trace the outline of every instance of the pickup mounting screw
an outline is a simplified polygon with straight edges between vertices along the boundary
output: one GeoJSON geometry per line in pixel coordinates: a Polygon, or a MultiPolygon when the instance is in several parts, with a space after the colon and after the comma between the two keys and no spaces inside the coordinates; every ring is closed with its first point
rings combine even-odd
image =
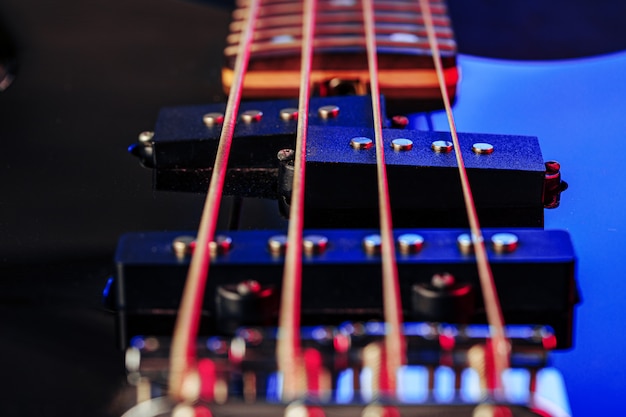
{"type": "Polygon", "coordinates": [[[153,138],[154,136],[154,132],[152,131],[142,131],[138,136],[138,138],[139,142],[144,143],[150,142],[153,138]]]}
{"type": "Polygon", "coordinates": [[[246,280],[241,282],[237,286],[237,292],[241,295],[255,294],[260,292],[262,288],[259,282],[255,280],[246,280]]]}
{"type": "Polygon", "coordinates": [[[396,115],[391,118],[391,124],[393,128],[399,129],[403,129],[407,127],[409,123],[409,119],[405,116],[401,115],[396,115]]]}

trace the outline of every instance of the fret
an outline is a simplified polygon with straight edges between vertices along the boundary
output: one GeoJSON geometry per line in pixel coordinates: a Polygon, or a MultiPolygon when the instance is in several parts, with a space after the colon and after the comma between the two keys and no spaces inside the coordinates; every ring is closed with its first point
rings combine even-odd
{"type": "MultiPolygon", "coordinates": [[[[375,8],[393,8],[409,6],[420,5],[414,0],[375,0],[375,8]]],[[[361,3],[361,0],[319,0],[318,5],[318,9],[329,6],[337,8],[349,8],[361,3]]],[[[300,4],[301,0],[262,0],[261,5],[261,10],[266,7],[278,5],[300,4]]],[[[445,0],[430,0],[431,9],[437,10],[445,6],[445,0]]],[[[249,0],[237,0],[236,3],[237,8],[243,8],[249,6],[249,0]]]]}
{"type": "MultiPolygon", "coordinates": [[[[376,14],[376,23],[405,23],[403,24],[417,23],[423,25],[424,21],[421,15],[416,12],[406,12],[402,13],[388,12],[385,12],[376,14]]],[[[272,16],[260,18],[257,23],[257,30],[287,26],[299,26],[301,23],[301,17],[297,15],[286,15],[282,16],[272,16]]],[[[362,21],[360,12],[333,13],[319,13],[318,18],[318,23],[337,23],[360,22],[362,21]]],[[[433,16],[435,26],[450,27],[450,20],[445,16],[433,16]]],[[[243,24],[241,20],[231,22],[230,31],[235,32],[241,31],[243,24]]]]}
{"type": "MultiPolygon", "coordinates": [[[[301,36],[301,29],[295,26],[293,27],[270,28],[257,31],[254,35],[254,41],[278,41],[286,39],[300,40],[301,36]]],[[[426,32],[424,26],[413,24],[381,23],[376,26],[376,32],[381,35],[404,34],[413,35],[426,38],[426,32]]],[[[362,26],[358,23],[346,23],[344,24],[321,24],[316,27],[316,33],[318,36],[339,35],[362,35],[362,26]]],[[[437,37],[443,39],[453,39],[453,31],[448,27],[438,27],[437,37]]],[[[232,33],[227,38],[227,44],[231,45],[237,43],[240,37],[240,33],[232,33]]]]}
{"type": "MultiPolygon", "coordinates": [[[[290,15],[300,15],[302,12],[302,4],[299,2],[288,2],[290,3],[269,4],[262,7],[259,17],[264,18],[269,16],[290,15]]],[[[421,10],[418,3],[414,2],[387,1],[383,3],[380,2],[375,5],[376,12],[391,11],[399,13],[412,12],[418,12],[421,10]]],[[[318,8],[318,14],[322,12],[328,12],[345,13],[349,11],[356,12],[360,12],[361,8],[357,3],[345,6],[333,4],[332,2],[321,2],[318,8]]],[[[437,3],[432,5],[432,11],[433,15],[445,15],[448,11],[443,3],[437,3]]],[[[242,7],[234,11],[232,19],[241,20],[246,13],[247,7],[242,7]]]]}
{"type": "MultiPolygon", "coordinates": [[[[417,2],[400,0],[380,1],[375,2],[376,41],[379,53],[380,87],[392,105],[411,97],[422,100],[421,107],[440,108],[440,97],[420,7],[417,2]]],[[[369,80],[365,55],[365,44],[361,3],[356,0],[320,0],[316,15],[316,38],[314,42],[314,55],[311,78],[315,94],[330,95],[345,89],[357,94],[366,94],[369,80]]],[[[297,95],[297,85],[301,36],[301,1],[273,0],[264,0],[261,5],[261,14],[257,23],[252,45],[250,67],[245,81],[244,98],[251,99],[266,97],[287,98],[297,95]]],[[[454,97],[458,75],[456,64],[456,46],[445,0],[431,0],[430,4],[434,11],[434,25],[446,72],[446,81],[450,94],[454,97]]],[[[233,14],[235,19],[230,26],[230,32],[225,50],[226,64],[222,71],[224,90],[228,88],[232,75],[232,64],[236,45],[240,37],[242,21],[238,19],[248,7],[249,1],[241,0],[233,14]]]]}
{"type": "MultiPolygon", "coordinates": [[[[377,44],[378,48],[388,53],[404,53],[422,55],[427,54],[429,50],[427,40],[421,38],[414,42],[406,42],[390,40],[388,37],[377,37],[377,44]]],[[[362,48],[365,44],[365,39],[361,36],[345,36],[341,37],[318,37],[314,43],[314,47],[317,52],[329,52],[338,51],[345,48],[362,48]]],[[[300,49],[299,42],[280,43],[268,42],[256,42],[251,45],[251,50],[256,56],[278,54],[294,54],[300,49]]],[[[454,52],[457,45],[453,41],[443,40],[440,44],[441,51],[454,52]]],[[[225,51],[226,56],[234,56],[236,47],[228,47],[225,51]]]]}

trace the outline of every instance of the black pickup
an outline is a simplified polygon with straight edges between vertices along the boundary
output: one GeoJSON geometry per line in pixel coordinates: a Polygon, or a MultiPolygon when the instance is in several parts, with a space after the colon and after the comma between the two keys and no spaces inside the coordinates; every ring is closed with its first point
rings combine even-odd
{"type": "MultiPolygon", "coordinates": [[[[494,249],[491,242],[503,229],[485,229],[484,234],[505,320],[509,324],[532,324],[549,325],[554,331],[559,349],[571,346],[573,309],[577,301],[577,291],[574,276],[576,258],[567,232],[532,229],[507,229],[519,239],[516,245],[504,251],[494,249]]],[[[189,264],[189,255],[177,255],[172,245],[177,237],[186,235],[195,236],[193,232],[150,232],[125,235],[121,240],[116,255],[117,272],[113,303],[117,312],[121,343],[124,347],[134,335],[170,335],[189,264]]],[[[324,248],[305,256],[303,269],[302,320],[304,324],[338,324],[346,320],[377,320],[382,318],[380,255],[364,249],[364,238],[376,235],[374,230],[335,230],[305,230],[305,236],[324,236],[327,240],[324,248]]],[[[467,285],[476,291],[476,303],[466,319],[467,323],[485,323],[474,256],[460,249],[459,238],[465,231],[460,229],[436,230],[400,230],[395,231],[396,237],[418,234],[424,240],[416,250],[397,254],[404,316],[408,320],[433,320],[415,305],[415,292],[429,284],[435,274],[451,274],[458,285],[467,285]]],[[[211,265],[205,299],[202,333],[206,335],[216,331],[216,303],[218,289],[254,279],[264,288],[280,289],[284,257],[269,248],[268,241],[280,233],[266,230],[228,232],[232,245],[229,250],[215,255],[211,265]]]]}
{"type": "MultiPolygon", "coordinates": [[[[370,99],[358,96],[312,98],[307,152],[306,225],[310,228],[358,227],[362,228],[377,227],[377,209],[374,148],[357,150],[350,146],[351,139],[357,137],[373,138],[370,99]],[[318,110],[326,106],[336,106],[338,113],[333,117],[323,117],[318,110]]],[[[537,138],[516,135],[459,134],[460,150],[464,158],[482,225],[486,227],[543,227],[545,169],[537,138]],[[473,150],[477,144],[492,146],[491,152],[481,153],[473,150]]],[[[388,167],[390,195],[395,227],[466,227],[467,223],[454,152],[436,152],[432,143],[450,141],[448,133],[406,129],[386,128],[383,133],[388,167]],[[394,151],[390,142],[400,137],[412,141],[411,149],[394,151]]],[[[153,136],[148,140],[131,146],[131,151],[155,171],[154,186],[156,190],[207,192],[221,128],[219,123],[205,124],[203,115],[224,112],[224,103],[200,106],[172,107],[161,110],[153,136]]],[[[240,116],[249,111],[263,113],[253,121],[237,121],[224,193],[244,197],[274,198],[280,200],[284,213],[289,200],[291,179],[285,166],[290,163],[277,157],[280,150],[294,148],[296,125],[295,118],[283,119],[280,114],[283,109],[298,107],[295,99],[263,102],[243,102],[240,108],[240,116]]],[[[386,120],[385,127],[393,124],[386,120]]]]}

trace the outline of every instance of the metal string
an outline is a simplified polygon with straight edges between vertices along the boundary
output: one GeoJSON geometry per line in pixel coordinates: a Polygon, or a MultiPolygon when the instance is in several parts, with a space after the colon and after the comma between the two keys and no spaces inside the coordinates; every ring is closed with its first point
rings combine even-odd
{"type": "Polygon", "coordinates": [[[312,63],[316,0],[306,0],[304,12],[299,94],[298,116],[294,169],[294,174],[290,207],[287,245],[283,276],[279,322],[279,335],[276,352],[279,371],[283,373],[283,400],[292,400],[298,396],[299,385],[297,381],[302,380],[302,368],[301,364],[300,337],[301,296],[302,280],[302,249],[304,218],[304,200],[307,132],[309,113],[310,85],[310,76],[312,63]]]}
{"type": "MultiPolygon", "coordinates": [[[[195,247],[187,277],[174,331],[170,359],[170,374],[169,378],[170,396],[179,401],[189,396],[190,381],[195,381],[195,385],[199,384],[196,368],[196,342],[210,262],[209,245],[214,239],[230,150],[243,88],[243,82],[248,65],[254,28],[258,13],[260,0],[250,0],[250,4],[243,35],[240,41],[234,69],[234,81],[231,86],[210,183],[202,214],[195,247]]],[[[194,388],[192,392],[200,391],[194,388]]]]}
{"type": "Polygon", "coordinates": [[[502,373],[509,365],[509,346],[505,333],[503,316],[484,242],[472,193],[462,155],[453,114],[451,108],[450,100],[446,86],[440,53],[435,33],[429,0],[419,0],[428,36],[430,46],[448,121],[455,152],[472,239],[477,263],[478,273],[490,330],[495,377],[493,389],[497,391],[502,387],[501,382],[502,373]]]}
{"type": "Polygon", "coordinates": [[[377,176],[382,266],[384,320],[386,324],[385,341],[385,366],[387,374],[388,390],[394,393],[396,385],[396,374],[399,367],[405,363],[405,342],[402,330],[402,312],[393,233],[391,207],[390,203],[382,133],[382,123],[378,77],[378,69],[373,0],[363,0],[363,15],[366,38],[366,42],[374,124],[377,176]]]}

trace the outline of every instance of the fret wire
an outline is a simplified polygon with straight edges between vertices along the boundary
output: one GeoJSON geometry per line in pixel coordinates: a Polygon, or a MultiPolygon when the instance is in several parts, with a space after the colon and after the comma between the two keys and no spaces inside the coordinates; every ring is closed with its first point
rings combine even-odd
{"type": "Polygon", "coordinates": [[[279,321],[279,334],[276,353],[279,370],[283,375],[283,400],[291,400],[297,397],[302,369],[299,363],[301,357],[300,344],[300,326],[302,275],[302,238],[304,222],[304,200],[307,132],[309,115],[310,84],[310,78],[312,63],[316,0],[306,0],[303,27],[303,38],[301,54],[299,97],[296,144],[294,166],[294,174],[290,207],[287,247],[283,275],[279,321]]]}
{"type": "MultiPolygon", "coordinates": [[[[333,38],[331,39],[317,39],[314,43],[314,49],[317,51],[322,48],[329,50],[336,50],[339,48],[344,48],[351,47],[362,48],[367,45],[364,39],[350,38],[333,38]]],[[[300,49],[297,44],[289,43],[283,43],[285,44],[264,42],[265,43],[256,43],[252,45],[252,51],[254,54],[263,53],[281,53],[297,51],[300,49]]],[[[405,43],[394,41],[389,41],[381,40],[377,42],[379,46],[397,50],[399,54],[406,50],[424,50],[429,51],[429,46],[427,42],[405,43]]],[[[456,45],[453,41],[445,42],[441,42],[441,50],[447,53],[452,53],[456,51],[456,45]]],[[[227,47],[224,55],[229,56],[233,54],[233,48],[227,47]]]]}
{"type": "Polygon", "coordinates": [[[209,243],[214,239],[223,187],[226,175],[229,155],[243,88],[243,82],[249,61],[253,30],[258,12],[260,0],[250,0],[249,14],[235,63],[234,80],[231,86],[210,183],[202,214],[194,251],[191,261],[175,326],[170,357],[170,375],[169,380],[170,394],[176,401],[184,398],[183,386],[187,377],[195,374],[196,352],[195,346],[204,297],[210,262],[209,243]]]}
{"type": "MultiPolygon", "coordinates": [[[[270,4],[264,4],[259,14],[260,19],[270,16],[277,16],[293,14],[301,14],[303,10],[301,3],[289,2],[288,3],[270,4]]],[[[416,3],[387,1],[375,3],[375,11],[393,12],[398,13],[407,11],[412,12],[420,12],[420,9],[416,3]]],[[[329,3],[323,2],[316,7],[318,14],[329,12],[342,13],[355,11],[360,12],[361,8],[358,4],[347,6],[339,6],[329,3]]],[[[444,4],[439,4],[431,5],[431,12],[435,15],[444,15],[448,12],[444,4]]],[[[241,6],[233,12],[233,20],[241,20],[247,11],[247,6],[241,6]]]]}
{"type": "MultiPolygon", "coordinates": [[[[330,23],[328,24],[318,21],[316,28],[316,36],[333,35],[344,35],[349,34],[362,36],[362,23],[330,23]]],[[[377,35],[389,35],[395,33],[407,33],[426,38],[427,34],[423,25],[403,24],[392,24],[382,23],[376,25],[376,31],[377,35]]],[[[288,35],[298,39],[302,36],[301,27],[297,26],[284,26],[286,27],[265,29],[255,31],[254,38],[255,42],[266,40],[270,40],[276,37],[288,35]]],[[[441,27],[437,34],[437,39],[452,39],[454,35],[450,27],[441,27]]],[[[239,32],[228,35],[227,40],[227,44],[238,44],[240,36],[239,32]]]]}
{"type": "Polygon", "coordinates": [[[424,20],[428,22],[427,27],[430,45],[449,125],[457,162],[475,253],[480,283],[487,315],[493,347],[492,351],[495,371],[495,389],[497,394],[502,385],[501,381],[502,373],[509,365],[509,347],[505,333],[502,312],[486,250],[484,240],[480,226],[466,169],[464,164],[454,119],[443,73],[441,58],[432,26],[432,18],[429,11],[428,0],[420,0],[424,16],[424,20]]]}
{"type": "MultiPolygon", "coordinates": [[[[378,7],[387,5],[387,3],[392,4],[413,4],[413,0],[378,0],[374,3],[378,7]]],[[[263,6],[270,6],[291,4],[294,3],[294,0],[263,0],[263,6]]],[[[249,0],[236,0],[236,8],[244,8],[249,6],[249,0]]],[[[431,6],[438,6],[445,7],[445,4],[443,0],[431,0],[431,6]]],[[[318,1],[318,6],[323,6],[327,4],[336,1],[334,0],[322,0],[318,1]]],[[[334,6],[337,7],[353,7],[351,6],[334,6]]]]}
{"type": "MultiPolygon", "coordinates": [[[[426,36],[425,26],[422,19],[416,23],[415,19],[408,18],[405,16],[399,16],[397,20],[388,19],[377,21],[375,25],[377,34],[383,31],[422,31],[426,36]]],[[[349,20],[338,20],[336,14],[331,14],[332,19],[323,19],[317,18],[316,29],[317,33],[324,33],[334,27],[339,34],[339,29],[344,27],[349,28],[354,28],[358,27],[362,31],[362,22],[357,19],[349,20]]],[[[292,16],[290,19],[283,19],[275,25],[270,24],[255,31],[255,40],[260,35],[273,31],[290,30],[300,32],[302,28],[300,20],[292,16]]],[[[437,32],[438,37],[452,37],[452,30],[449,20],[445,24],[435,25],[435,28],[441,32],[437,32]]],[[[230,39],[241,34],[241,31],[235,28],[226,39],[230,39]]]]}
{"type": "MultiPolygon", "coordinates": [[[[300,17],[296,16],[284,15],[286,16],[269,16],[258,21],[257,28],[262,29],[297,25],[301,23],[300,17]]],[[[406,13],[400,14],[388,13],[384,13],[377,16],[377,22],[390,23],[405,23],[410,22],[415,23],[424,24],[423,19],[419,13],[406,13]]],[[[353,22],[358,21],[360,14],[359,12],[345,14],[331,13],[326,13],[318,15],[319,21],[340,23],[348,21],[353,22]]],[[[442,16],[441,17],[433,18],[435,26],[451,26],[448,17],[442,16]]],[[[232,32],[240,31],[243,26],[243,22],[235,20],[230,24],[229,29],[232,32]]]]}
{"type": "Polygon", "coordinates": [[[389,392],[395,392],[397,371],[405,362],[405,343],[402,328],[402,310],[395,251],[389,194],[382,133],[382,123],[380,103],[380,91],[378,81],[378,69],[376,43],[374,31],[374,13],[372,0],[363,0],[363,16],[367,45],[368,66],[370,74],[370,86],[373,112],[377,169],[380,229],[381,237],[382,276],[383,284],[383,309],[386,328],[385,337],[385,361],[389,392]]]}

